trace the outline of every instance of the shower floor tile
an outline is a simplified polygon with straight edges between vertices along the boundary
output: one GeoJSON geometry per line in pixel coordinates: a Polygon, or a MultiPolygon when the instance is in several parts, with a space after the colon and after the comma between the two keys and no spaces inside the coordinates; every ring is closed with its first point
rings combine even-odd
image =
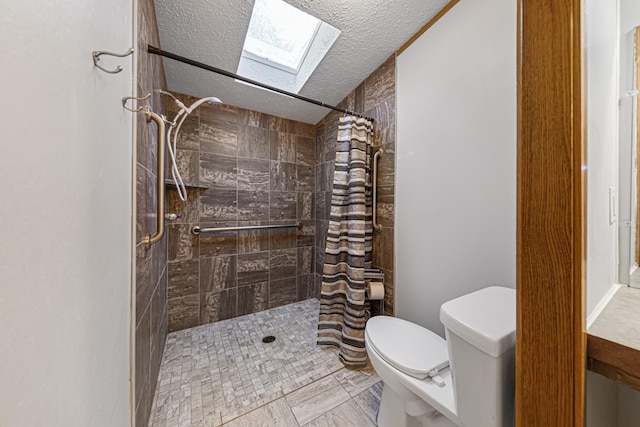
{"type": "Polygon", "coordinates": [[[322,381],[332,381],[347,398],[352,398],[380,380],[370,368],[362,373],[344,370],[335,349],[316,346],[317,322],[319,303],[316,298],[265,311],[172,333],[168,337],[149,423],[153,427],[181,427],[185,426],[216,427],[240,417],[279,399],[300,389],[328,376],[334,376],[322,381]],[[263,343],[262,338],[269,335],[277,337],[273,343],[263,343]]]}

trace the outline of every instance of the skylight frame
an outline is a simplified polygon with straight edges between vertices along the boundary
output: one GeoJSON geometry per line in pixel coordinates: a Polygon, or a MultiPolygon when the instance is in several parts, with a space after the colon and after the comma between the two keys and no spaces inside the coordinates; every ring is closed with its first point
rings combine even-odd
{"type": "MultiPolygon", "coordinates": [[[[237,74],[282,90],[298,94],[323,60],[341,34],[341,30],[314,16],[297,8],[284,0],[255,0],[251,20],[256,19],[257,26],[249,26],[245,40],[245,45],[248,37],[253,41],[262,39],[268,41],[269,47],[273,47],[274,54],[282,63],[270,60],[260,55],[255,55],[243,48],[240,54],[237,70],[237,74]],[[285,27],[291,22],[296,23],[289,28],[285,27]],[[297,14],[305,15],[300,18],[297,14]]],[[[261,54],[265,53],[264,46],[253,47],[261,54]]]]}
{"type": "MultiPolygon", "coordinates": [[[[265,57],[245,49],[250,39],[274,49],[280,49],[264,40],[254,38],[249,35],[250,27],[247,31],[241,55],[243,57],[263,64],[292,74],[297,75],[303,65],[311,47],[318,34],[319,30],[323,26],[323,21],[281,0],[277,1],[281,1],[301,13],[313,18],[315,27],[306,41],[303,50],[303,52],[299,59],[295,68],[277,61],[268,57],[265,57]]],[[[251,19],[250,28],[253,23],[256,9],[254,4],[254,8],[251,19]]]]}

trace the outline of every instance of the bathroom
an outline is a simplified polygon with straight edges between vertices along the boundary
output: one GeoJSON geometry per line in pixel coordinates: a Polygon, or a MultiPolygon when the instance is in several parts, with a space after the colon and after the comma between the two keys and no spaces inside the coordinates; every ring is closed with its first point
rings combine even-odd
{"type": "MultiPolygon", "coordinates": [[[[384,383],[370,362],[348,364],[336,348],[316,345],[330,225],[339,122],[373,119],[369,163],[377,168],[364,216],[375,215],[379,230],[366,231],[368,266],[377,271],[380,296],[366,302],[363,320],[389,316],[410,321],[445,338],[440,309],[444,303],[493,285],[517,290],[519,311],[533,295],[532,310],[545,306],[538,288],[557,298],[567,290],[556,281],[549,287],[526,262],[527,228],[517,228],[523,212],[546,215],[538,199],[527,206],[516,188],[523,161],[535,163],[521,143],[527,110],[518,105],[518,7],[536,11],[538,1],[449,1],[357,2],[326,0],[285,2],[324,21],[316,31],[338,28],[335,45],[324,50],[308,82],[285,90],[328,104],[330,108],[274,93],[152,51],[149,46],[245,77],[265,64],[242,65],[243,45],[255,2],[139,0],[72,2],[6,3],[1,32],[5,68],[3,117],[10,123],[0,173],[6,182],[0,250],[0,322],[5,328],[2,350],[0,426],[60,426],[377,425],[384,383]],[[186,202],[173,178],[170,150],[159,156],[160,121],[168,128],[181,109],[207,96],[219,99],[192,110],[174,135],[176,167],[185,185],[186,202]],[[145,242],[161,228],[165,230],[155,244],[145,242]],[[167,201],[159,214],[160,189],[167,201]],[[148,121],[145,106],[160,119],[148,121]]],[[[629,33],[640,24],[640,11],[633,0],[620,0],[607,5],[583,0],[585,88],[587,156],[585,278],[578,293],[585,303],[572,325],[554,325],[589,340],[596,336],[596,319],[620,289],[631,266],[620,267],[619,259],[630,261],[623,206],[631,203],[619,182],[635,173],[623,167],[629,124],[622,119],[637,112],[626,96],[618,112],[618,93],[628,89],[629,33]],[[611,223],[610,205],[621,210],[611,223]]],[[[587,363],[598,358],[577,344],[575,377],[558,379],[576,385],[575,400],[588,426],[632,426],[637,418],[638,388],[587,363]]],[[[537,370],[548,351],[521,351],[514,375],[529,382],[524,365],[546,379],[533,389],[516,385],[516,390],[533,393],[535,399],[516,399],[518,425],[581,425],[571,422],[526,423],[563,412],[541,404],[557,377],[537,370]]],[[[437,425],[460,425],[454,414],[444,414],[437,425]]],[[[561,338],[549,337],[546,345],[562,345],[561,338]]],[[[529,345],[525,334],[517,336],[522,349],[529,345]]],[[[306,57],[314,57],[317,47],[308,45],[306,57]]]]}

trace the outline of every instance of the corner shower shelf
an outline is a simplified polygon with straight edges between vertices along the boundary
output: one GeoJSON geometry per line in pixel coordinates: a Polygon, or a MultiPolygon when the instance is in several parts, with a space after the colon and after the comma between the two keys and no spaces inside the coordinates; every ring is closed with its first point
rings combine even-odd
{"type": "MultiPolygon", "coordinates": [[[[200,189],[204,189],[205,190],[210,188],[208,184],[197,182],[184,182],[185,187],[190,188],[200,189]]],[[[173,180],[169,179],[165,179],[165,185],[169,187],[176,187],[176,185],[173,180]]]]}

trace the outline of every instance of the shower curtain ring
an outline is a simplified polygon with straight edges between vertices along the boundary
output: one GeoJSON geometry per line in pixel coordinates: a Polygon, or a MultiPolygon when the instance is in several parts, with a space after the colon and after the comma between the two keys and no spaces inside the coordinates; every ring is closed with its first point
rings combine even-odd
{"type": "Polygon", "coordinates": [[[147,95],[141,98],[137,97],[130,97],[132,96],[124,97],[122,99],[122,104],[125,109],[134,113],[139,112],[143,110],[143,107],[137,107],[135,110],[127,106],[127,102],[132,99],[137,101],[141,101],[149,99],[151,97],[151,93],[148,93],[147,95]]]}

